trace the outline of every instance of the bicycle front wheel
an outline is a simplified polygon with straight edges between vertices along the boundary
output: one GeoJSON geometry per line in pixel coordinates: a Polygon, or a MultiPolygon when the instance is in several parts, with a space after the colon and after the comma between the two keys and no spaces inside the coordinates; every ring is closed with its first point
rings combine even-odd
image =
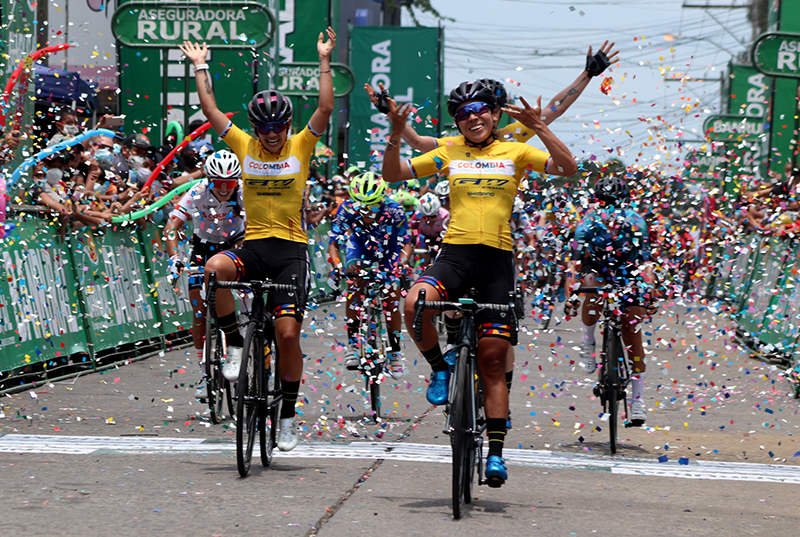
{"type": "Polygon", "coordinates": [[[246,330],[244,340],[242,363],[237,384],[237,410],[236,421],[237,467],[241,477],[246,477],[250,469],[252,454],[258,423],[260,404],[260,379],[263,362],[263,345],[255,331],[255,323],[248,323],[246,330]]]}
{"type": "Polygon", "coordinates": [[[471,401],[469,390],[471,385],[469,375],[469,352],[467,348],[462,348],[459,353],[454,372],[455,377],[452,386],[450,413],[452,454],[452,502],[454,519],[460,519],[467,478],[472,479],[472,470],[467,468],[470,457],[469,453],[472,449],[468,431],[471,401]]]}

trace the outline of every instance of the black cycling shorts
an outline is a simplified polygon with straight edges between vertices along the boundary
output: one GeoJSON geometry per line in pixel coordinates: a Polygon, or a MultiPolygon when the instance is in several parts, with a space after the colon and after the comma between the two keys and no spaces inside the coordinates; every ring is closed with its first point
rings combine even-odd
{"type": "MultiPolygon", "coordinates": [[[[204,267],[205,263],[213,256],[226,250],[232,249],[243,237],[243,234],[239,234],[228,241],[219,244],[205,241],[196,235],[192,236],[192,249],[189,260],[190,266],[204,267]]],[[[189,276],[188,285],[189,290],[201,289],[203,285],[203,274],[189,276]]]]}
{"type": "Polygon", "coordinates": [[[640,285],[635,284],[640,283],[631,272],[637,268],[635,265],[627,264],[615,269],[606,266],[591,259],[584,258],[581,264],[581,277],[591,274],[594,275],[599,284],[613,283],[619,287],[623,288],[623,292],[619,298],[620,303],[624,309],[626,307],[648,307],[653,301],[649,292],[644,292],[640,285]]]}
{"type": "MultiPolygon", "coordinates": [[[[473,288],[476,292],[474,299],[480,303],[508,304],[515,287],[515,266],[513,252],[483,245],[465,245],[443,244],[434,264],[424,272],[417,282],[432,285],[439,293],[442,301],[456,301],[473,288]]],[[[508,312],[482,311],[475,318],[478,337],[497,337],[511,341],[511,326],[508,312]]]]}
{"type": "Polygon", "coordinates": [[[236,281],[260,281],[269,280],[274,283],[291,284],[294,276],[299,292],[299,296],[285,292],[270,293],[267,307],[272,309],[274,317],[293,316],[297,313],[303,314],[308,294],[309,276],[308,244],[277,238],[245,240],[241,249],[229,250],[223,253],[232,259],[236,265],[237,270],[236,281]]]}

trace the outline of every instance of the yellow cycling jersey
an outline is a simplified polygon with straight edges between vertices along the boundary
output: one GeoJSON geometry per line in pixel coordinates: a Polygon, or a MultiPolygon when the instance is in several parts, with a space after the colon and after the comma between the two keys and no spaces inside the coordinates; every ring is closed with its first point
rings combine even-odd
{"type": "Polygon", "coordinates": [[[544,173],[550,154],[522,143],[496,141],[486,147],[479,149],[460,144],[443,145],[432,151],[406,162],[415,177],[424,177],[440,172],[447,176],[450,184],[450,208],[451,218],[443,242],[451,244],[480,244],[511,251],[513,246],[509,222],[515,197],[522,177],[529,171],[544,173]]]}
{"type": "Polygon", "coordinates": [[[287,140],[280,153],[276,155],[264,149],[260,142],[232,124],[223,138],[240,160],[243,174],[243,197],[247,222],[245,240],[252,240],[275,237],[305,244],[308,240],[303,212],[304,193],[309,169],[309,162],[319,137],[307,127],[294,137],[287,140]]]}
{"type": "MultiPolygon", "coordinates": [[[[498,138],[502,141],[518,142],[523,143],[535,136],[533,130],[526,127],[521,122],[514,122],[502,128],[497,129],[498,138]]],[[[456,136],[452,136],[435,139],[438,147],[445,145],[464,145],[464,139],[463,134],[456,136]]]]}

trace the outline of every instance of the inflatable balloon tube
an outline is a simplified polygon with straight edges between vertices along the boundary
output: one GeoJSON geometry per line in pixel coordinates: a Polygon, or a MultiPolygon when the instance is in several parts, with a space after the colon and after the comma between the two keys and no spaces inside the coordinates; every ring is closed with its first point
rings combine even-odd
{"type": "Polygon", "coordinates": [[[183,140],[184,134],[183,127],[180,122],[176,121],[171,121],[167,126],[165,133],[165,137],[169,137],[169,135],[173,132],[171,131],[175,131],[176,140],[183,140]]]}
{"type": "Polygon", "coordinates": [[[86,140],[96,136],[107,136],[112,138],[117,135],[113,131],[106,129],[94,129],[86,132],[78,136],[46,148],[35,155],[31,156],[20,164],[11,175],[7,185],[7,189],[11,189],[23,173],[41,161],[54,154],[76,145],[86,140]]]}
{"type": "MultiPolygon", "coordinates": [[[[210,122],[207,122],[194,131],[179,144],[155,167],[150,176],[142,187],[142,191],[148,190],[152,183],[179,151],[181,151],[192,141],[208,130],[211,126],[210,122]]],[[[225,115],[230,119],[235,113],[226,113],[225,115]]]]}
{"type": "Polygon", "coordinates": [[[120,223],[141,218],[150,214],[161,208],[177,196],[184,193],[186,191],[203,180],[204,179],[196,179],[196,180],[186,183],[176,188],[160,198],[148,207],[128,214],[112,217],[112,223],[120,223]]]}
{"type": "Polygon", "coordinates": [[[25,66],[31,67],[34,62],[47,55],[70,48],[72,46],[66,42],[61,44],[53,45],[37,50],[30,54],[16,66],[10,77],[0,98],[0,126],[5,126],[7,111],[10,106],[9,99],[12,91],[19,80],[25,66]]]}

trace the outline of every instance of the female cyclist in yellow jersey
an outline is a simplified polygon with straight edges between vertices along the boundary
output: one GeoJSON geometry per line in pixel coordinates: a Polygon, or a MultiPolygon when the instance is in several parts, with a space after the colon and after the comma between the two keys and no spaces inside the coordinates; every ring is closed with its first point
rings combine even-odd
{"type": "MultiPolygon", "coordinates": [[[[278,446],[283,452],[293,449],[300,440],[294,413],[302,371],[302,352],[300,346],[301,323],[296,316],[305,306],[308,271],[307,235],[303,213],[303,201],[310,160],[317,142],[327,126],[334,104],[330,59],[337,40],[334,30],[327,28],[327,42],[321,32],[317,42],[320,70],[319,103],[307,126],[292,138],[287,140],[293,113],[291,101],[275,90],[261,91],[254,96],[248,107],[248,117],[256,134],[254,138],[235,126],[216,105],[205,61],[207,46],[186,42],[179,48],[194,65],[199,98],[204,114],[240,160],[242,168],[244,205],[248,220],[243,247],[215,255],[206,264],[206,275],[215,270],[219,281],[272,279],[276,283],[291,284],[293,276],[297,278],[301,296],[294,296],[287,293],[275,293],[269,298],[275,320],[275,338],[281,356],[279,373],[282,380],[283,400],[280,414],[278,446]]],[[[216,312],[220,326],[226,334],[228,358],[222,373],[230,380],[237,379],[242,358],[242,337],[238,330],[233,299],[229,290],[217,289],[216,312]]]]}
{"type": "MultiPolygon", "coordinates": [[[[391,133],[384,156],[383,173],[387,181],[394,182],[429,176],[438,172],[445,174],[450,182],[451,218],[439,257],[411,289],[405,303],[406,329],[411,330],[414,314],[414,304],[421,289],[425,289],[430,301],[460,298],[469,288],[476,288],[478,302],[505,303],[514,287],[514,263],[509,222],[514,199],[523,176],[527,170],[565,176],[576,174],[577,166],[567,147],[553,134],[541,119],[541,108],[531,108],[523,99],[524,108],[510,107],[504,110],[512,116],[530,122],[549,154],[522,143],[499,141],[495,130],[501,112],[492,90],[477,81],[463,83],[449,94],[448,109],[465,140],[464,144],[445,145],[401,165],[398,146],[409,114],[408,107],[398,111],[395,103],[390,103],[391,133]]],[[[506,317],[496,312],[483,312],[476,319],[478,334],[478,366],[483,379],[489,443],[486,477],[491,487],[501,486],[507,478],[502,451],[508,413],[508,395],[505,378],[505,360],[509,348],[510,326],[506,317]]],[[[423,321],[422,342],[415,342],[433,370],[426,397],[433,404],[444,404],[447,400],[450,371],[443,358],[436,329],[430,321],[435,312],[427,311],[423,321]]]]}

